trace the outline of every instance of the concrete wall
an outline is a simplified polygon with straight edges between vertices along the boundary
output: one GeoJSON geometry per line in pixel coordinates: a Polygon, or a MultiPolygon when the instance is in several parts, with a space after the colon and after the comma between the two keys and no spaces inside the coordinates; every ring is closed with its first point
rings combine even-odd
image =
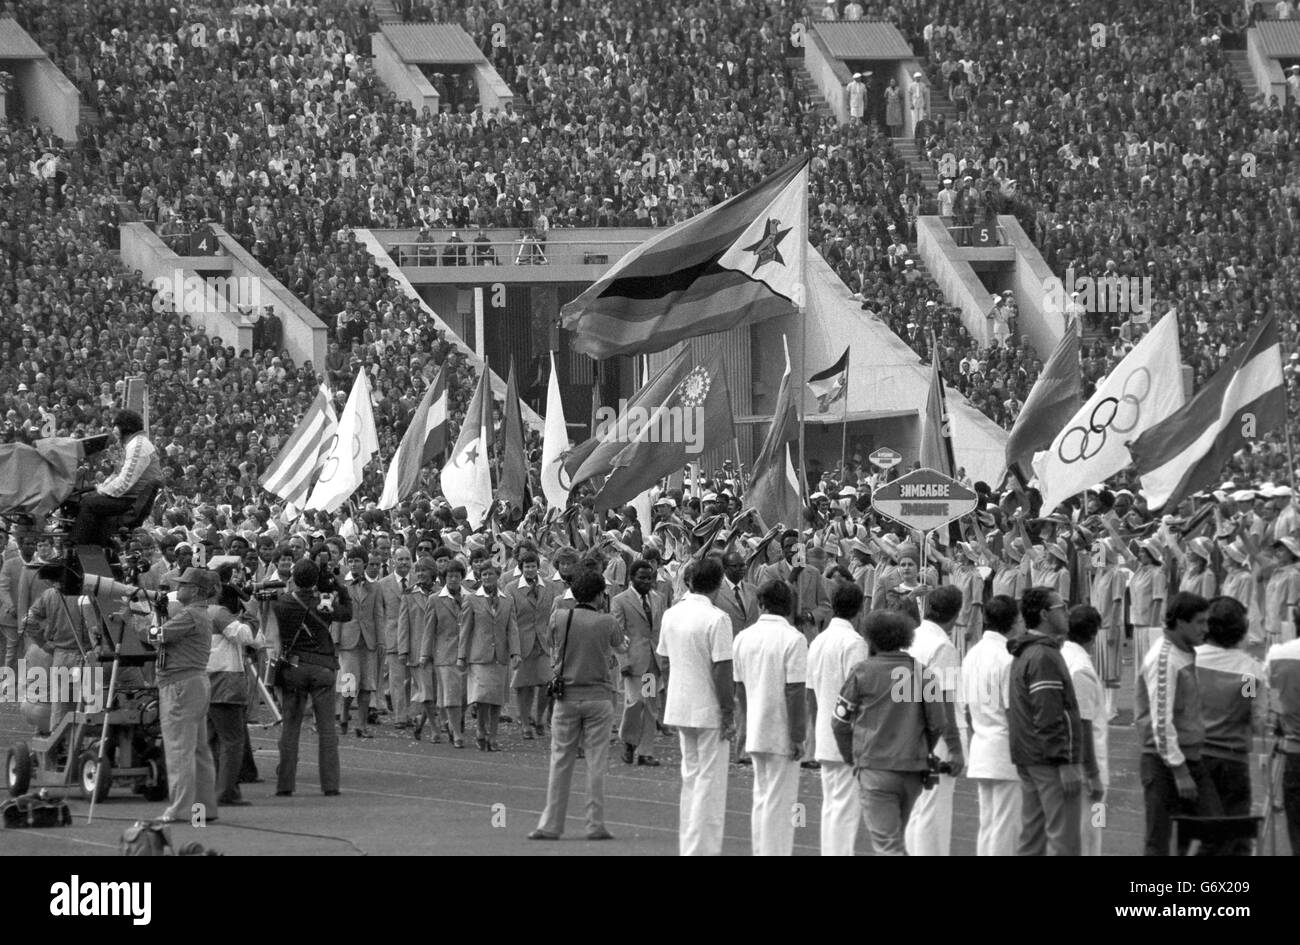
{"type": "Polygon", "coordinates": [[[50,126],[55,134],[69,142],[77,141],[77,129],[80,119],[80,102],[76,87],[54,64],[47,59],[16,63],[16,78],[28,111],[27,117],[35,118],[43,127],[50,126]]]}
{"type": "MultiPolygon", "coordinates": [[[[459,332],[433,308],[407,278],[403,271],[389,255],[375,231],[358,228],[354,232],[358,240],[375,259],[377,265],[394,279],[405,294],[419,303],[423,312],[438,330],[443,332],[447,341],[466,357],[470,364],[478,371],[483,371],[483,361],[464,341],[459,332]]],[[[543,428],[542,418],[526,404],[521,402],[522,419],[529,427],[539,430],[543,428]]],[[[494,370],[489,381],[495,396],[504,399],[506,390],[506,381],[494,370]]],[[[397,231],[377,231],[384,234],[397,231]]],[[[449,312],[456,312],[454,306],[449,312]]],[[[474,271],[467,267],[465,271],[474,271]]]]}
{"type": "Polygon", "coordinates": [[[484,115],[490,115],[494,112],[503,110],[507,102],[513,102],[515,94],[490,63],[479,63],[474,68],[474,77],[479,92],[480,104],[484,115]]]}
{"type": "Polygon", "coordinates": [[[849,120],[847,94],[844,88],[852,78],[852,74],[842,62],[831,56],[822,39],[814,30],[809,29],[804,31],[804,64],[833,113],[842,125],[849,120]]]}
{"type": "MultiPolygon", "coordinates": [[[[121,257],[125,267],[141,271],[146,282],[171,286],[193,278],[215,275],[228,276],[254,286],[255,297],[260,307],[270,306],[281,320],[284,330],[283,346],[298,365],[309,359],[318,370],[323,367],[327,349],[326,328],[312,313],[219,227],[213,226],[226,255],[211,257],[183,257],[172,252],[155,233],[142,223],[128,223],[121,226],[121,257]]],[[[201,293],[183,292],[175,299],[176,309],[189,316],[211,336],[218,336],[240,348],[251,348],[253,324],[209,284],[201,293]]]]}
{"type": "Polygon", "coordinates": [[[387,39],[380,33],[373,33],[371,37],[375,71],[382,82],[399,97],[409,102],[419,111],[427,107],[433,115],[439,114],[440,98],[437,92],[416,66],[406,64],[399,56],[387,39]]]}
{"type": "Polygon", "coordinates": [[[327,352],[327,330],[325,324],[285,286],[284,286],[219,225],[211,224],[224,252],[234,257],[234,274],[251,276],[260,280],[261,305],[271,307],[284,325],[284,345],[297,364],[310,358],[317,370],[322,370],[327,352]]]}
{"type": "Polygon", "coordinates": [[[1017,259],[1013,277],[1013,285],[1018,311],[1017,329],[1021,336],[1025,336],[1044,360],[1057,345],[1064,331],[1065,317],[1061,307],[1054,302],[1058,294],[1050,292],[1051,280],[1056,278],[1016,218],[1008,215],[998,217],[1005,241],[1016,249],[1017,259]]]}
{"type": "Polygon", "coordinates": [[[1287,101],[1287,87],[1284,74],[1278,61],[1264,54],[1258,29],[1249,29],[1247,33],[1246,49],[1248,62],[1255,79],[1258,91],[1264,92],[1268,96],[1276,96],[1279,103],[1284,105],[1287,101]]]}
{"type": "Polygon", "coordinates": [[[963,325],[980,346],[987,346],[993,339],[992,323],[986,316],[992,307],[991,294],[980,280],[969,263],[959,258],[959,252],[955,242],[938,216],[923,216],[918,221],[918,253],[950,305],[960,308],[963,325]]]}

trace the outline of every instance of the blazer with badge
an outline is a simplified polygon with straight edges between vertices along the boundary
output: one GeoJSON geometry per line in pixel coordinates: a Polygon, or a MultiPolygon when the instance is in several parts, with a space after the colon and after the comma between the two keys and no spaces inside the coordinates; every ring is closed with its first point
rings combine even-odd
{"type": "Polygon", "coordinates": [[[459,652],[463,610],[470,606],[469,601],[474,595],[462,586],[460,605],[445,587],[432,596],[428,617],[428,632],[420,656],[431,660],[435,666],[455,666],[459,652]]]}
{"type": "Polygon", "coordinates": [[[382,641],[381,612],[381,594],[376,583],[363,579],[346,585],[352,602],[352,619],[339,625],[339,649],[376,649],[382,641]]]}
{"type": "Polygon", "coordinates": [[[554,604],[555,590],[551,583],[539,578],[536,585],[537,591],[536,600],[529,595],[529,585],[521,578],[509,586],[509,594],[514,600],[519,636],[521,658],[526,659],[539,653],[550,651],[551,643],[548,636],[549,619],[554,604]]]}
{"type": "Polygon", "coordinates": [[[514,597],[498,588],[496,596],[496,614],[492,613],[489,596],[481,589],[469,599],[462,613],[458,641],[458,658],[463,659],[469,664],[510,664],[510,659],[520,654],[520,644],[514,597]]]}
{"type": "Polygon", "coordinates": [[[742,580],[735,588],[725,577],[718,590],[711,599],[714,605],[725,612],[732,621],[733,637],[755,622],[760,614],[757,599],[757,590],[750,582],[742,580]],[[735,589],[739,587],[741,603],[737,604],[735,589]]]}
{"type": "Polygon", "coordinates": [[[630,587],[614,597],[611,603],[611,612],[627,641],[626,651],[617,653],[620,673],[628,669],[632,675],[641,676],[648,672],[658,675],[660,670],[655,654],[659,639],[661,623],[666,607],[663,596],[652,589],[647,596],[650,604],[651,620],[648,624],[640,594],[634,588],[630,587]]]}

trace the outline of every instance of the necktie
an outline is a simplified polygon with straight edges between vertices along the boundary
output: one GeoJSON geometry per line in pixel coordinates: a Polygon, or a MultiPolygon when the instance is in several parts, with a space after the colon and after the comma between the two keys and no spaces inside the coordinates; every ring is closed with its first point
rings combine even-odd
{"type": "Polygon", "coordinates": [[[539,588],[536,583],[532,583],[529,587],[528,595],[531,600],[535,602],[538,600],[539,594],[539,588]]]}
{"type": "Polygon", "coordinates": [[[733,586],[735,601],[743,621],[747,621],[747,616],[741,592],[740,586],[738,584],[733,586]]]}
{"type": "Polygon", "coordinates": [[[498,597],[494,594],[489,596],[489,610],[492,616],[495,617],[498,609],[498,597]]]}
{"type": "Polygon", "coordinates": [[[404,593],[408,590],[407,580],[405,577],[401,577],[400,580],[401,591],[404,593]]]}
{"type": "Polygon", "coordinates": [[[652,612],[647,595],[642,595],[643,609],[648,626],[652,629],[653,627],[653,621],[652,612]]]}

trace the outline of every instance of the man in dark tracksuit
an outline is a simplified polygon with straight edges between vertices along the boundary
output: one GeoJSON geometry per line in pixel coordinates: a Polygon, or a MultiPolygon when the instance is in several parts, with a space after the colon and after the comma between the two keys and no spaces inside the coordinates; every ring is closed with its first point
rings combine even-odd
{"type": "Polygon", "coordinates": [[[1081,855],[1081,801],[1083,780],[1083,727],[1069,671],[1059,648],[1068,631],[1067,603],[1050,588],[1036,587],[1026,590],[1021,606],[1027,631],[1006,644],[1013,657],[1008,717],[1011,757],[1021,779],[1022,827],[1016,855],[1081,855]]]}

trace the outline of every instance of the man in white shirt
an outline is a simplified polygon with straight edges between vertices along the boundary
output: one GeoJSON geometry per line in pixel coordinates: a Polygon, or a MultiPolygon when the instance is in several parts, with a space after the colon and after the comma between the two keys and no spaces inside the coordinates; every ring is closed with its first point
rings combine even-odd
{"type": "Polygon", "coordinates": [[[860,585],[839,586],[832,595],[833,617],[824,631],[815,638],[808,651],[807,689],[813,701],[815,749],[815,760],[821,764],[822,799],[821,816],[821,856],[853,856],[862,811],[853,767],[845,763],[836,742],[832,725],[834,707],[846,680],[855,666],[869,657],[869,647],[853,625],[866,600],[860,585]]]}
{"type": "Polygon", "coordinates": [[[104,533],[104,523],[109,517],[129,512],[139,499],[163,483],[163,473],[156,448],[144,433],[143,419],[134,411],[122,410],[115,417],[113,427],[123,447],[122,465],[118,472],[98,485],[94,491],[83,496],[71,535],[72,544],[104,544],[107,537],[104,533]]]}
{"type": "Polygon", "coordinates": [[[1102,618],[1098,610],[1088,605],[1077,605],[1070,610],[1068,636],[1061,646],[1061,655],[1071,676],[1085,738],[1083,757],[1085,774],[1088,782],[1088,802],[1081,804],[1080,831],[1081,841],[1080,856],[1100,856],[1105,822],[1103,802],[1108,780],[1108,715],[1105,704],[1105,692],[1089,652],[1101,626],[1102,618]]]}
{"type": "Polygon", "coordinates": [[[682,787],[680,801],[679,851],[681,855],[721,855],[725,822],[730,738],[734,735],[732,630],[729,618],[708,600],[720,586],[724,572],[720,561],[709,557],[695,566],[690,592],[664,614],[656,653],[667,679],[666,702],[663,724],[678,728],[682,751],[682,787]]]}
{"type": "Polygon", "coordinates": [[[759,589],[758,603],[761,613],[756,622],[733,640],[735,696],[747,720],[746,735],[754,770],[753,802],[751,818],[752,850],[754,856],[789,856],[793,853],[794,831],[793,809],[797,800],[799,767],[806,724],[804,689],[807,672],[808,645],[803,635],[791,626],[788,619],[793,605],[793,593],[787,582],[770,581],[759,589]]]}
{"type": "Polygon", "coordinates": [[[1014,856],[1021,826],[1021,789],[1019,776],[1010,757],[1010,740],[1007,717],[1012,657],[1007,648],[1007,640],[1018,631],[1019,609],[1015,600],[1005,595],[998,595],[990,599],[984,610],[985,627],[981,640],[970,648],[961,667],[961,697],[970,731],[967,776],[976,780],[979,805],[977,856],[1014,856]]]}
{"type": "MultiPolygon", "coordinates": [[[[925,618],[915,631],[913,644],[906,652],[937,678],[943,692],[944,711],[950,726],[956,727],[955,701],[959,678],[959,662],[956,650],[951,641],[951,632],[962,609],[963,595],[960,589],[950,584],[934,589],[927,597],[925,618]]],[[[908,856],[949,856],[951,845],[953,801],[955,778],[945,774],[936,774],[938,782],[934,789],[923,791],[912,811],[904,834],[908,856]]],[[[950,760],[946,745],[942,740],[936,745],[935,756],[941,762],[950,760]]]]}

